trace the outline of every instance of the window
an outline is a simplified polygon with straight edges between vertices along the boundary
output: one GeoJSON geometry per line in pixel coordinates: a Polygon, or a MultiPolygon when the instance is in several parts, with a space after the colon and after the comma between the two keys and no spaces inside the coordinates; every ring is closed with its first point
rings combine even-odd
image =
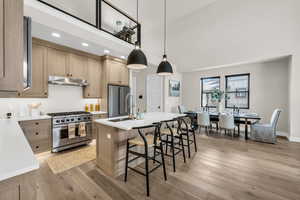
{"type": "Polygon", "coordinates": [[[231,75],[225,76],[226,86],[227,98],[225,101],[225,107],[228,108],[232,108],[237,107],[241,109],[249,109],[249,105],[250,87],[249,89],[250,81],[250,74],[239,74],[237,75],[231,75]]]}
{"type": "Polygon", "coordinates": [[[220,77],[211,77],[207,78],[201,78],[201,105],[202,107],[206,106],[211,107],[215,107],[211,101],[211,92],[215,89],[220,89],[220,77]]]}

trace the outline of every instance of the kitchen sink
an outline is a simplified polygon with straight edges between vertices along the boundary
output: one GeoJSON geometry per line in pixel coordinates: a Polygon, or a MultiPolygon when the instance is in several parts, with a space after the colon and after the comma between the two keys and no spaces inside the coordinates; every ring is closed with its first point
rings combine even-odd
{"type": "Polygon", "coordinates": [[[114,119],[108,120],[111,122],[118,122],[125,121],[132,120],[132,118],[117,118],[119,119],[114,119]]]}

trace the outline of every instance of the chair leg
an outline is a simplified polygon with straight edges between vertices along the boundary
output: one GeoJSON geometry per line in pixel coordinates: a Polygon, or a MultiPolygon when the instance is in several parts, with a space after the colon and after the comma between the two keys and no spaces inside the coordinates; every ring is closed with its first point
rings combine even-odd
{"type": "Polygon", "coordinates": [[[166,147],[165,154],[169,153],[168,152],[168,148],[169,144],[168,145],[169,141],[169,135],[166,135],[166,147]]]}
{"type": "Polygon", "coordinates": [[[124,181],[127,182],[128,167],[129,152],[129,144],[127,139],[126,150],[126,155],[125,168],[125,172],[124,181]]]}
{"type": "Polygon", "coordinates": [[[163,150],[163,146],[161,142],[160,144],[161,156],[163,168],[164,178],[166,182],[167,180],[166,170],[164,156],[163,150]]]}
{"type": "Polygon", "coordinates": [[[156,156],[156,152],[157,148],[155,144],[154,148],[154,152],[153,155],[154,159],[153,160],[153,165],[156,161],[155,162],[156,156]]]}
{"type": "Polygon", "coordinates": [[[186,162],[185,149],[184,147],[183,138],[182,134],[181,133],[180,138],[181,142],[182,150],[184,161],[185,164],[186,162]]]}
{"type": "Polygon", "coordinates": [[[148,197],[150,193],[149,190],[149,164],[148,160],[149,162],[148,155],[148,150],[146,146],[145,148],[145,164],[146,178],[146,185],[147,195],[148,197]]]}
{"type": "Polygon", "coordinates": [[[193,131],[194,142],[195,152],[197,152],[197,147],[196,138],[195,131],[193,131]]]}
{"type": "Polygon", "coordinates": [[[176,172],[175,156],[175,149],[174,142],[174,138],[175,137],[171,136],[171,144],[172,152],[173,166],[173,171],[176,172]]]}

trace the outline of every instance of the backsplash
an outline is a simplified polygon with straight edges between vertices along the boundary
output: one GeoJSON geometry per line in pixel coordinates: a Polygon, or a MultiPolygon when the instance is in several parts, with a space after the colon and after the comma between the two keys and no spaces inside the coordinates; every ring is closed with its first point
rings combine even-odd
{"type": "Polygon", "coordinates": [[[49,85],[49,95],[47,99],[42,99],[20,98],[0,98],[0,118],[3,118],[7,112],[12,112],[16,116],[20,116],[21,110],[29,104],[36,103],[42,103],[40,110],[44,113],[56,112],[75,111],[79,111],[84,110],[84,105],[89,103],[96,104],[98,101],[98,99],[83,99],[83,92],[82,88],[78,87],[69,86],[49,85]]]}

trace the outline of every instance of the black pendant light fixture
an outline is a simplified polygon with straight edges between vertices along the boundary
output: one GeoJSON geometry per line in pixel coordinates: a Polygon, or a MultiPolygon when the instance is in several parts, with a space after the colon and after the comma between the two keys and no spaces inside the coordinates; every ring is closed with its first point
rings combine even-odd
{"type": "Polygon", "coordinates": [[[167,35],[166,26],[166,21],[167,9],[166,0],[164,0],[164,53],[162,62],[159,65],[157,70],[157,74],[160,75],[165,76],[172,75],[173,73],[173,69],[171,65],[167,60],[166,49],[166,39],[167,35]]]}
{"type": "MultiPolygon", "coordinates": [[[[138,34],[138,40],[135,44],[135,48],[129,55],[127,59],[127,68],[131,69],[140,70],[138,69],[143,69],[147,68],[147,59],[145,55],[142,50],[141,51],[139,40],[140,42],[140,32],[138,34]]],[[[137,0],[137,25],[140,26],[139,23],[138,19],[139,15],[139,6],[138,1],[140,0],[137,0]]],[[[142,30],[138,30],[140,31],[142,30]]]]}

